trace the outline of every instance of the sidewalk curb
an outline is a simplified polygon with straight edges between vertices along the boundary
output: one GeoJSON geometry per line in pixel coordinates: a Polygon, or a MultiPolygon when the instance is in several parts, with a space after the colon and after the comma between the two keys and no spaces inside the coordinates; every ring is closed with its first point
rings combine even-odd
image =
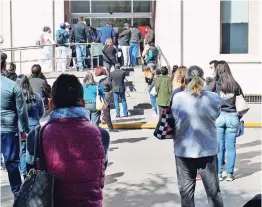
{"type": "MultiPolygon", "coordinates": [[[[113,127],[116,129],[155,129],[156,127],[156,123],[127,123],[121,124],[121,123],[119,124],[113,124],[113,127]]],[[[246,124],[245,122],[245,127],[248,128],[262,128],[262,122],[247,122],[246,124]]],[[[107,125],[100,125],[101,128],[108,128],[107,125]]]]}

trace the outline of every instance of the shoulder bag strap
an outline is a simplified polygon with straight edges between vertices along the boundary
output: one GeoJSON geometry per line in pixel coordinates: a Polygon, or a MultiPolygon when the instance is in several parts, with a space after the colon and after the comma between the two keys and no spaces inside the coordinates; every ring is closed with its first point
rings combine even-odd
{"type": "Polygon", "coordinates": [[[36,166],[36,161],[37,157],[39,157],[40,165],[41,170],[46,171],[46,166],[45,159],[43,151],[42,139],[42,135],[43,133],[44,127],[41,127],[39,124],[35,129],[35,138],[34,155],[34,166],[36,166]]]}
{"type": "Polygon", "coordinates": [[[99,87],[98,89],[99,85],[97,83],[96,88],[97,96],[99,96],[99,87]]]}
{"type": "Polygon", "coordinates": [[[41,127],[42,126],[38,125],[35,127],[35,133],[34,148],[34,157],[33,164],[35,168],[36,165],[36,161],[38,156],[39,158],[38,151],[38,139],[41,127]]]}

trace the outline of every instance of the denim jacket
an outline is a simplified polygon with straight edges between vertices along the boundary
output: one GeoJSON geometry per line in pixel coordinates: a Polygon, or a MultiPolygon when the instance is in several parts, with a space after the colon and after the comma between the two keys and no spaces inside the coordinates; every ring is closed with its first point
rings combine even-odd
{"type": "Polygon", "coordinates": [[[215,93],[204,91],[199,95],[192,93],[186,89],[184,90],[186,91],[175,94],[172,101],[171,111],[173,116],[175,120],[174,131],[174,152],[176,156],[184,157],[189,158],[197,158],[216,155],[218,151],[217,138],[216,120],[220,114],[221,102],[219,96],[215,93]]]}

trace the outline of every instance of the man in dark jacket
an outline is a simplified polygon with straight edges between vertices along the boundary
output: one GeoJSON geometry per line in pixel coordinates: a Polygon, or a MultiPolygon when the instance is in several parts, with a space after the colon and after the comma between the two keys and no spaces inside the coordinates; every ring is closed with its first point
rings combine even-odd
{"type": "MultiPolygon", "coordinates": [[[[73,27],[73,35],[75,39],[75,43],[89,43],[91,42],[91,38],[86,24],[84,23],[84,19],[85,18],[81,17],[78,19],[78,23],[73,27]]],[[[78,70],[83,71],[86,66],[85,61],[87,51],[86,50],[86,45],[84,44],[76,44],[77,65],[78,70]]]]}
{"type": "Polygon", "coordinates": [[[128,111],[126,99],[125,94],[125,86],[124,82],[126,75],[125,76],[125,71],[121,70],[120,69],[120,65],[118,64],[116,64],[115,69],[115,71],[111,72],[110,76],[110,80],[112,84],[112,89],[116,111],[116,117],[119,118],[120,116],[119,100],[121,99],[123,108],[124,117],[128,117],[128,111]]]}
{"type": "Polygon", "coordinates": [[[134,24],[134,26],[130,28],[131,32],[130,43],[130,48],[129,52],[131,57],[131,63],[133,67],[135,67],[137,63],[137,59],[139,50],[139,44],[142,38],[142,34],[140,30],[138,29],[138,25],[136,24],[134,24]]]}
{"type": "Polygon", "coordinates": [[[45,106],[46,112],[48,109],[48,98],[52,97],[51,96],[51,87],[47,82],[47,81],[41,71],[41,66],[37,64],[35,64],[34,66],[33,64],[31,71],[32,75],[29,78],[30,83],[32,87],[33,91],[40,94],[43,100],[45,106]]]}
{"type": "Polygon", "coordinates": [[[21,88],[19,84],[11,80],[4,76],[5,64],[1,59],[1,118],[1,152],[3,155],[5,164],[8,174],[11,189],[15,197],[18,195],[22,182],[19,168],[20,162],[20,143],[19,134],[24,141],[27,137],[27,133],[29,133],[28,118],[27,111],[21,88]]]}
{"type": "Polygon", "coordinates": [[[127,67],[130,65],[130,53],[129,55],[130,44],[129,44],[131,36],[131,30],[129,29],[129,25],[130,24],[126,23],[124,25],[124,30],[119,34],[119,38],[118,41],[119,47],[122,51],[124,60],[124,66],[127,67]]]}

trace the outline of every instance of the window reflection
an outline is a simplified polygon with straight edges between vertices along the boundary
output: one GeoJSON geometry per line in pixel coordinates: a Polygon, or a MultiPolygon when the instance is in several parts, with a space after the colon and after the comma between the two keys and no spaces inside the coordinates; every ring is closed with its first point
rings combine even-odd
{"type": "Polygon", "coordinates": [[[124,13],[131,12],[131,2],[130,0],[118,1],[114,0],[116,1],[92,1],[92,13],[124,13]]]}

